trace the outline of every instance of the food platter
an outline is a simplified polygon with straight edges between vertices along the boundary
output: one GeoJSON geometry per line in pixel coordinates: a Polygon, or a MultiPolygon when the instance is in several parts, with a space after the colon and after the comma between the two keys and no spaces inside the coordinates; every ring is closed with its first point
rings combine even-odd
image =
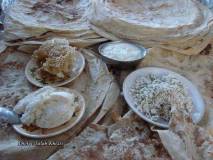
{"type": "Polygon", "coordinates": [[[169,127],[167,123],[160,121],[154,121],[148,118],[144,113],[139,111],[135,105],[134,100],[131,94],[130,95],[130,90],[133,85],[134,84],[136,79],[141,76],[145,76],[149,74],[155,74],[159,75],[170,74],[176,77],[183,85],[188,94],[191,98],[193,103],[193,107],[191,115],[192,119],[194,123],[198,123],[202,118],[204,114],[205,110],[205,105],[203,99],[196,86],[192,84],[189,80],[182,76],[177,73],[174,72],[166,69],[154,67],[149,67],[145,68],[139,69],[131,73],[125,80],[123,85],[123,89],[124,97],[130,108],[143,119],[148,122],[152,124],[160,127],[167,128],[169,127]]]}
{"type": "Polygon", "coordinates": [[[47,83],[43,82],[41,79],[37,79],[35,76],[35,72],[37,68],[39,68],[36,62],[33,58],[30,60],[26,66],[25,70],[25,74],[29,82],[35,85],[35,86],[42,87],[49,85],[55,87],[57,87],[65,85],[71,82],[77,78],[82,72],[85,66],[85,59],[83,55],[79,52],[76,52],[75,55],[75,61],[74,61],[70,70],[69,78],[57,82],[47,83]]]}
{"type": "MultiPolygon", "coordinates": [[[[63,133],[73,128],[82,118],[85,112],[85,101],[83,96],[75,90],[64,88],[63,89],[65,91],[67,91],[74,94],[77,97],[79,105],[75,110],[74,113],[74,115],[69,121],[58,127],[49,129],[35,128],[25,129],[27,128],[22,125],[24,124],[19,124],[13,125],[14,130],[18,133],[24,136],[32,138],[45,138],[55,136],[63,133]]],[[[61,89],[63,88],[59,88],[61,89]]]]}
{"type": "Polygon", "coordinates": [[[203,5],[205,0],[172,0],[81,0],[65,1],[61,0],[51,1],[29,0],[27,1],[3,0],[0,15],[0,35],[4,35],[0,43],[0,138],[0,159],[42,159],[46,158],[54,160],[61,159],[109,159],[162,159],[166,160],[175,159],[213,159],[213,132],[212,127],[213,123],[212,94],[213,78],[212,74],[213,62],[213,7],[203,5]],[[7,1],[15,2],[7,5],[7,1]]]}

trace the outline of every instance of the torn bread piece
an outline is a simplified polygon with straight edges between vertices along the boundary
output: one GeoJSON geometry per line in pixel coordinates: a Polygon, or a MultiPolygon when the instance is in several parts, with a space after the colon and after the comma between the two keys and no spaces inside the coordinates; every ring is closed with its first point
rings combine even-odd
{"type": "Polygon", "coordinates": [[[14,111],[19,114],[21,114],[22,112],[21,121],[22,123],[28,126],[32,125],[35,126],[42,128],[54,128],[59,126],[67,122],[72,117],[76,107],[78,106],[78,104],[75,100],[75,96],[74,94],[69,92],[56,89],[53,88],[48,86],[38,90],[38,91],[27,96],[23,99],[15,106],[14,111]]]}

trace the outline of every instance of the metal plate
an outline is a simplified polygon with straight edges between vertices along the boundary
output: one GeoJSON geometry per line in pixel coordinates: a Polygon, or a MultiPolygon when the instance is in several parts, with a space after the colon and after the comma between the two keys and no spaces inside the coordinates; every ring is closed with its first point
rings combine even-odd
{"type": "Polygon", "coordinates": [[[82,72],[85,66],[85,59],[83,55],[79,52],[77,52],[75,56],[76,59],[75,60],[70,70],[70,76],[69,78],[64,80],[64,81],[52,83],[50,84],[45,84],[38,80],[33,76],[32,71],[34,68],[38,68],[38,66],[35,61],[34,59],[31,59],[26,66],[25,70],[25,74],[29,82],[30,82],[35,85],[39,87],[43,87],[48,85],[50,86],[57,87],[65,85],[71,82],[77,78],[82,72]]]}
{"type": "Polygon", "coordinates": [[[135,107],[134,99],[133,98],[130,93],[130,90],[133,85],[134,85],[135,81],[138,77],[145,76],[149,74],[155,74],[159,75],[170,74],[174,76],[179,80],[181,81],[184,87],[192,99],[193,103],[193,108],[194,106],[192,113],[192,119],[194,123],[198,123],[202,118],[204,114],[205,110],[205,105],[202,97],[198,90],[189,80],[182,76],[172,71],[166,69],[154,67],[149,67],[145,68],[139,69],[131,73],[125,80],[123,85],[123,89],[124,97],[126,101],[133,111],[146,121],[157,126],[165,128],[168,128],[168,123],[162,122],[157,122],[152,120],[147,117],[135,107]]]}
{"type": "Polygon", "coordinates": [[[74,94],[74,95],[78,97],[79,102],[79,106],[76,109],[74,113],[75,113],[75,117],[74,115],[69,121],[62,125],[58,127],[49,129],[45,129],[39,128],[32,131],[30,131],[25,128],[23,128],[23,124],[13,125],[13,127],[15,130],[15,131],[24,136],[32,138],[45,138],[55,136],[63,133],[71,129],[78,123],[79,123],[85,112],[85,101],[83,96],[79,93],[77,91],[65,88],[58,88],[61,90],[67,91],[74,94]]]}
{"type": "Polygon", "coordinates": [[[98,49],[102,59],[108,63],[109,64],[126,65],[130,65],[141,61],[147,54],[147,50],[142,46],[138,44],[133,43],[126,41],[128,42],[124,41],[116,41],[112,42],[109,42],[101,44],[98,49]],[[107,47],[111,45],[117,44],[121,44],[119,43],[124,43],[133,45],[134,46],[135,46],[141,50],[141,58],[135,59],[136,60],[126,61],[122,61],[115,59],[110,58],[104,55],[104,51],[103,51],[105,47],[107,47]]]}

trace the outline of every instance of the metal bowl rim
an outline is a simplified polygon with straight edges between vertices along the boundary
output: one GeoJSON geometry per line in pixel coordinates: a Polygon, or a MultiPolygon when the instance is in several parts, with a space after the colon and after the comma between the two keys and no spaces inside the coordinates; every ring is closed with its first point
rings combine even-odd
{"type": "Polygon", "coordinates": [[[147,54],[148,54],[148,50],[146,48],[139,44],[127,41],[115,41],[111,42],[107,42],[102,44],[98,47],[98,50],[101,56],[111,61],[114,61],[116,63],[133,63],[138,61],[144,59],[147,54]],[[141,58],[133,60],[127,61],[121,61],[107,57],[108,56],[103,55],[103,51],[102,51],[104,47],[106,47],[108,45],[112,44],[116,44],[119,43],[126,43],[131,44],[137,47],[141,50],[143,50],[143,56],[141,58]]]}

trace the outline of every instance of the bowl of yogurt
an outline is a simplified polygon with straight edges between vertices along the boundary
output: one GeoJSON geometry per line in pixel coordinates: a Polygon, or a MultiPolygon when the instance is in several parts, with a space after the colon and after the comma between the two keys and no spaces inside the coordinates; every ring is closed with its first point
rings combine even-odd
{"type": "Polygon", "coordinates": [[[117,41],[113,41],[115,42],[110,42],[104,43],[99,46],[99,52],[101,56],[102,59],[108,64],[119,67],[120,68],[126,68],[137,65],[146,55],[147,54],[147,50],[142,46],[134,43],[129,42],[117,41]]]}

